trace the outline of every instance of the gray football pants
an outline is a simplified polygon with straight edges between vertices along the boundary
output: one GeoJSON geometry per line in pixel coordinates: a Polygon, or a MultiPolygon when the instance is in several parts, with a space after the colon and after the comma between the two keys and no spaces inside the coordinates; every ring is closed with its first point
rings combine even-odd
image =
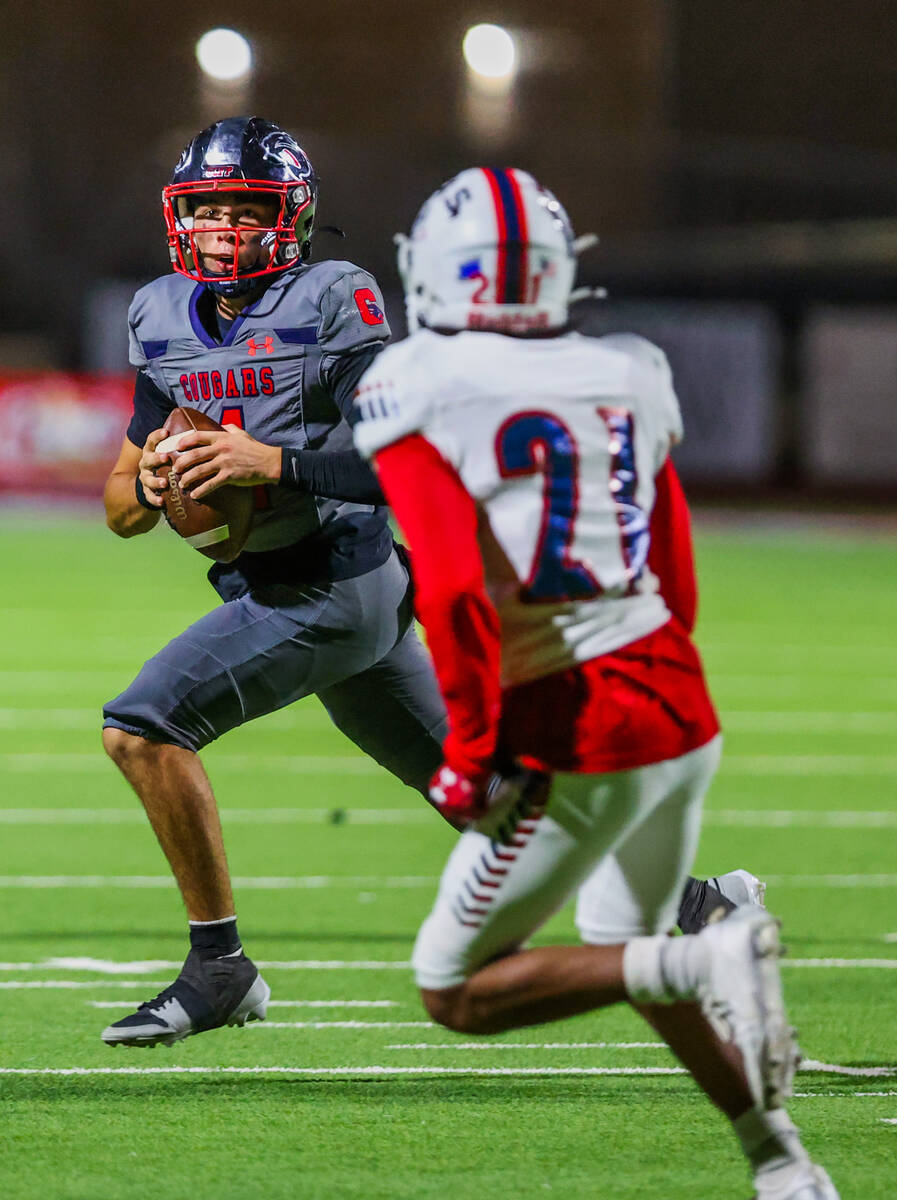
{"type": "Polygon", "coordinates": [[[406,571],[394,552],[385,564],[358,578],[314,586],[271,586],[224,603],[199,620],[147,661],[130,687],[104,707],[104,724],[148,739],[198,750],[231,729],[316,692],[335,723],[357,746],[404,782],[425,792],[429,777],[439,764],[446,725],[445,710],[428,654],[414,631],[406,571]]]}

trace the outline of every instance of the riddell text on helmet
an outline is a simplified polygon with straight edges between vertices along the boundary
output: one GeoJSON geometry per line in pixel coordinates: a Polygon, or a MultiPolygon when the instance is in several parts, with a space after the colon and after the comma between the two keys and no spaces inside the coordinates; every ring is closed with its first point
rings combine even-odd
{"type": "Polygon", "coordinates": [[[472,307],[468,321],[468,328],[475,330],[490,330],[500,332],[514,332],[519,333],[542,330],[550,328],[549,315],[544,311],[533,314],[506,312],[484,312],[472,307]]]}

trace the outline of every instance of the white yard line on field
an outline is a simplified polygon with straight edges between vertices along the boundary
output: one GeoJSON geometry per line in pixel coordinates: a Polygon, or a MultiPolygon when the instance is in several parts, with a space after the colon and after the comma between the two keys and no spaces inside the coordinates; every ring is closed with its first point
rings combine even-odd
{"type": "Polygon", "coordinates": [[[864,958],[860,959],[826,958],[793,959],[782,958],[780,965],[784,967],[819,969],[876,969],[893,970],[897,969],[897,959],[864,958]]]}
{"type": "MultiPolygon", "coordinates": [[[[703,823],[708,826],[773,828],[897,828],[897,811],[839,810],[712,809],[704,813],[703,823]]],[[[434,822],[434,814],[427,805],[411,808],[383,809],[353,808],[299,808],[291,807],[248,809],[223,808],[221,814],[224,824],[305,824],[344,823],[370,825],[428,824],[434,822]]],[[[0,825],[46,825],[145,824],[146,816],[141,808],[0,808],[0,825]]]]}
{"type": "MultiPolygon", "coordinates": [[[[724,710],[723,721],[726,729],[741,732],[869,733],[874,734],[897,732],[897,713],[886,711],[808,711],[724,710]]],[[[100,707],[32,707],[0,707],[0,729],[33,730],[49,729],[78,731],[98,727],[102,719],[100,707]]],[[[297,710],[287,709],[264,718],[262,728],[280,731],[301,731],[307,728],[331,727],[332,723],[324,708],[311,707],[297,710]]],[[[23,672],[27,678],[34,672],[23,672]]]]}
{"type": "Polygon", "coordinates": [[[153,1075],[257,1075],[342,1076],[362,1077],[426,1075],[431,1076],[591,1076],[684,1075],[686,1070],[680,1067],[573,1067],[511,1068],[493,1067],[489,1068],[438,1066],[399,1067],[378,1065],[362,1067],[331,1067],[327,1068],[259,1066],[253,1067],[223,1066],[190,1067],[180,1066],[137,1068],[133,1067],[111,1068],[78,1067],[60,1068],[0,1068],[0,1075],[38,1076],[153,1075]]]}
{"type": "Polygon", "coordinates": [[[897,712],[882,711],[870,712],[808,711],[754,711],[724,710],[722,714],[724,729],[739,732],[776,733],[862,733],[877,734],[897,732],[897,712]]]}
{"type": "Polygon", "coordinates": [[[121,671],[111,667],[97,670],[74,670],[62,667],[55,669],[13,669],[0,671],[0,691],[7,691],[19,698],[23,691],[45,691],[56,696],[61,688],[75,692],[83,692],[101,687],[113,689],[117,686],[119,690],[127,680],[121,671]]]}
{"type": "MultiPolygon", "coordinates": [[[[93,972],[105,977],[126,974],[134,976],[143,973],[156,973],[178,969],[184,964],[175,960],[148,960],[144,962],[118,962],[89,958],[61,958],[34,962],[0,963],[0,972],[60,971],[93,972]]],[[[301,971],[410,970],[412,964],[405,960],[256,960],[256,965],[263,970],[301,971]]],[[[897,969],[897,959],[883,958],[819,958],[793,959],[783,958],[782,966],[809,969],[897,969]]],[[[97,980],[72,983],[62,980],[7,980],[0,982],[0,988],[57,987],[137,987],[145,990],[157,984],[142,978],[125,980],[102,978],[97,980]]],[[[305,1001],[283,1001],[284,1005],[304,1005],[305,1001]]],[[[390,1002],[377,1002],[382,1005],[390,1002]]]]}
{"type": "MultiPolygon", "coordinates": [[[[134,980],[126,981],[99,979],[92,981],[51,980],[23,980],[0,981],[0,990],[34,990],[39,989],[62,990],[121,988],[140,988],[145,993],[153,989],[166,987],[170,981],[150,980],[134,980]]],[[[28,966],[31,964],[18,964],[28,966]]]]}
{"type": "Polygon", "coordinates": [[[886,776],[897,775],[897,756],[856,754],[809,755],[803,754],[762,754],[748,755],[728,754],[723,757],[720,769],[722,775],[809,776],[886,776]]]}
{"type": "MultiPolygon", "coordinates": [[[[98,728],[102,722],[101,706],[55,708],[42,706],[29,708],[13,707],[0,707],[0,730],[9,729],[38,730],[45,729],[77,731],[98,728]]],[[[330,717],[323,708],[312,706],[297,711],[289,710],[271,714],[264,718],[260,728],[272,730],[301,732],[305,729],[319,729],[323,727],[334,727],[330,717]]],[[[62,673],[61,681],[71,677],[69,673],[62,673]]],[[[120,681],[123,685],[126,681],[123,674],[120,681]]]]}
{"type": "MultiPolygon", "coordinates": [[[[290,1066],[172,1066],[163,1067],[56,1067],[0,1068],[0,1075],[25,1076],[230,1075],[260,1076],[277,1075],[316,1077],[346,1076],[355,1077],[412,1076],[534,1077],[583,1076],[684,1076],[688,1072],[682,1067],[495,1067],[427,1066],[400,1067],[378,1065],[317,1068],[290,1066]]],[[[841,1093],[827,1093],[838,1098],[894,1096],[897,1092],[855,1092],[846,1097],[841,1093]]],[[[796,1093],[805,1096],[822,1095],[826,1093],[796,1093]]]]}
{"type": "MultiPolygon", "coordinates": [[[[732,702],[732,694],[737,692],[740,702],[755,708],[780,705],[785,697],[793,697],[800,702],[805,701],[808,691],[814,691],[814,681],[808,678],[807,672],[770,672],[762,670],[753,673],[744,671],[730,673],[719,669],[713,669],[711,676],[716,694],[723,694],[726,698],[724,713],[732,702]]],[[[854,679],[861,683],[865,704],[880,699],[891,699],[897,692],[897,682],[893,672],[887,669],[879,674],[867,670],[865,665],[852,672],[839,672],[842,681],[854,679]]],[[[819,682],[831,686],[839,682],[833,672],[828,672],[819,682]]],[[[832,691],[836,698],[833,702],[838,703],[837,688],[833,686],[832,691]]]]}
{"type": "Polygon", "coordinates": [[[357,1030],[368,1029],[435,1028],[434,1022],[425,1021],[363,1021],[359,1020],[279,1022],[266,1020],[247,1024],[246,1028],[259,1030],[284,1029],[318,1030],[331,1029],[348,1029],[357,1030]]]}
{"type": "MultiPolygon", "coordinates": [[[[217,771],[250,771],[254,774],[276,771],[298,774],[329,773],[347,775],[375,775],[385,769],[371,759],[358,755],[313,756],[309,755],[231,755],[214,753],[204,760],[217,771]]],[[[110,768],[107,757],[98,753],[0,753],[0,769],[12,772],[107,772],[110,768]]]]}
{"type": "Polygon", "coordinates": [[[715,810],[711,809],[703,813],[702,824],[714,826],[734,826],[764,828],[897,828],[897,811],[839,810],[771,810],[755,809],[715,810]]]}
{"type": "MultiPolygon", "coordinates": [[[[729,754],[724,757],[721,770],[724,775],[807,776],[897,776],[897,756],[853,754],[805,755],[745,755],[729,754]]],[[[241,755],[213,753],[205,760],[215,772],[241,771],[309,774],[374,775],[384,770],[371,759],[358,755],[311,756],[307,755],[241,755]]],[[[106,772],[110,770],[108,760],[101,753],[0,753],[0,768],[12,772],[106,772]]]]}
{"type": "MultiPolygon", "coordinates": [[[[249,890],[273,890],[361,889],[370,891],[380,889],[434,889],[439,881],[437,876],[269,876],[233,877],[234,888],[249,890]]],[[[175,885],[171,876],[127,875],[56,875],[50,876],[18,875],[0,877],[0,888],[17,889],[172,889],[175,885]]],[[[872,873],[856,874],[796,875],[766,875],[766,882],[773,886],[809,888],[897,888],[897,874],[872,873]]]]}
{"type": "Polygon", "coordinates": [[[480,1041],[468,1043],[423,1043],[391,1044],[384,1047],[391,1051],[472,1050],[552,1050],[613,1049],[670,1049],[665,1042],[587,1042],[573,1043],[567,1042],[545,1043],[500,1043],[480,1041]]]}
{"type": "Polygon", "coordinates": [[[897,874],[869,874],[783,875],[766,875],[765,880],[770,886],[839,888],[886,888],[897,887],[897,874]]]}
{"type": "MultiPolygon", "coordinates": [[[[225,824],[305,824],[342,823],[384,825],[434,823],[434,814],[428,805],[422,805],[417,808],[404,809],[324,808],[306,809],[299,808],[221,809],[221,816],[225,824]]],[[[0,825],[43,825],[146,824],[146,815],[140,807],[125,809],[45,808],[0,808],[0,825]]]]}
{"type": "MultiPolygon", "coordinates": [[[[144,962],[121,962],[84,957],[52,958],[36,962],[0,963],[0,972],[57,970],[62,971],[95,972],[102,975],[140,974],[166,970],[179,969],[184,965],[181,960],[148,960],[144,962]]],[[[266,960],[256,959],[256,966],[261,969],[274,970],[409,970],[411,965],[407,960],[266,960]]],[[[125,986],[146,986],[145,980],[125,986]]]]}
{"type": "MultiPolygon", "coordinates": [[[[233,887],[248,890],[295,890],[337,888],[361,889],[394,888],[435,888],[439,878],[434,876],[340,876],[262,877],[233,877],[233,887]]],[[[171,876],[155,876],[59,875],[55,876],[0,876],[0,888],[50,889],[83,888],[155,889],[168,889],[175,886],[171,876]]]]}
{"type": "MultiPolygon", "coordinates": [[[[352,1009],[376,1009],[400,1007],[399,1002],[388,1000],[269,1000],[267,1004],[268,1009],[275,1008],[352,1009]]],[[[87,1006],[100,1009],[130,1008],[134,1002],[128,1000],[120,1001],[84,1001],[87,1006]]]]}
{"type": "Polygon", "coordinates": [[[844,1076],[865,1078],[870,1077],[890,1077],[897,1076],[897,1067],[893,1066],[871,1067],[860,1068],[826,1063],[809,1059],[803,1059],[798,1069],[802,1072],[817,1072],[834,1074],[844,1076]]]}

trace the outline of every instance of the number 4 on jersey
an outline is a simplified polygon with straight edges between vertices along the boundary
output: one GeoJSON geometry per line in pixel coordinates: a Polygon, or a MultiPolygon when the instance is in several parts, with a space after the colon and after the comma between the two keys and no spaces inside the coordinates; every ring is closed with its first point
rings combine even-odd
{"type": "MultiPolygon", "coordinates": [[[[501,426],[496,436],[495,449],[501,476],[507,478],[541,473],[544,477],[542,518],[530,576],[521,589],[521,600],[531,603],[554,603],[595,598],[606,590],[586,563],[572,556],[579,491],[579,457],[574,435],[558,416],[540,411],[518,412],[501,426]]],[[[647,517],[636,501],[637,474],[635,463],[632,414],[624,408],[597,408],[596,413],[608,429],[610,461],[609,486],[620,533],[620,545],[628,591],[632,591],[644,568],[648,552],[649,534],[647,517]]]]}
{"type": "MultiPolygon", "coordinates": [[[[245,428],[242,406],[223,407],[221,418],[221,425],[229,424],[238,426],[241,430],[245,428]]],[[[253,488],[254,506],[255,511],[261,511],[271,508],[270,494],[266,485],[262,484],[253,488]]]]}

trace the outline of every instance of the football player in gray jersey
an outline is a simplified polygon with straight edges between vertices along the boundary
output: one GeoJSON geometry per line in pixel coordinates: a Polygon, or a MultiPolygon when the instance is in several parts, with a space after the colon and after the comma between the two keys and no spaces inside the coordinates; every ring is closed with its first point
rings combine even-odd
{"type": "Polygon", "coordinates": [[[377,285],[370,275],[350,262],[308,262],[316,196],[315,173],[298,143],[273,124],[254,118],[224,120],[199,134],[184,151],[163,200],[174,272],[139,290],[130,309],[130,358],[137,370],[133,417],[105,493],[108,525],[124,538],[146,532],[159,522],[168,456],[155,453],[167,414],[179,404],[198,408],[225,426],[224,432],[196,433],[182,443],[177,465],[182,484],[198,499],[225,483],[255,488],[255,517],[246,548],[232,564],[215,563],[209,577],[224,602],[147,662],[132,685],[104,708],[104,746],[139,796],[175,875],[190,918],[191,951],[172,986],[102,1033],[108,1044],[151,1045],[264,1015],[270,990],[241,948],[216,802],[197,751],[229,729],[316,692],[339,729],[404,782],[424,791],[439,761],[445,711],[427,655],[413,628],[407,571],[394,549],[380,486],[354,449],[349,421],[357,381],[390,335],[377,285]]]}
{"type": "MultiPolygon", "coordinates": [[[[255,488],[255,519],[246,547],[233,563],[215,563],[208,575],[223,603],[147,661],[133,683],[104,708],[104,747],[140,797],[181,891],[190,923],[190,951],[178,979],[153,999],[102,1032],[109,1045],[149,1046],[265,1015],[270,990],[241,948],[216,801],[197,751],[232,728],[316,692],[339,729],[398,778],[427,795],[430,777],[441,763],[446,714],[429,658],[413,629],[408,574],[392,543],[384,500],[374,474],[355,452],[350,425],[356,384],[390,335],[377,285],[368,273],[349,262],[308,262],[317,194],[314,171],[302,149],[286,131],[258,118],[231,118],[208,127],[187,146],[162,197],[173,271],[138,291],[129,312],[130,358],[137,370],[132,421],[105,490],[108,525],[123,538],[148,532],[160,518],[169,456],[156,453],[167,415],[180,404],[200,409],[226,427],[222,432],[196,432],[181,442],[177,468],[183,485],[199,500],[224,483],[255,488]]],[[[736,872],[709,883],[690,879],[679,914],[682,928],[699,928],[718,907],[731,908],[758,884],[748,873],[736,872]]]]}

